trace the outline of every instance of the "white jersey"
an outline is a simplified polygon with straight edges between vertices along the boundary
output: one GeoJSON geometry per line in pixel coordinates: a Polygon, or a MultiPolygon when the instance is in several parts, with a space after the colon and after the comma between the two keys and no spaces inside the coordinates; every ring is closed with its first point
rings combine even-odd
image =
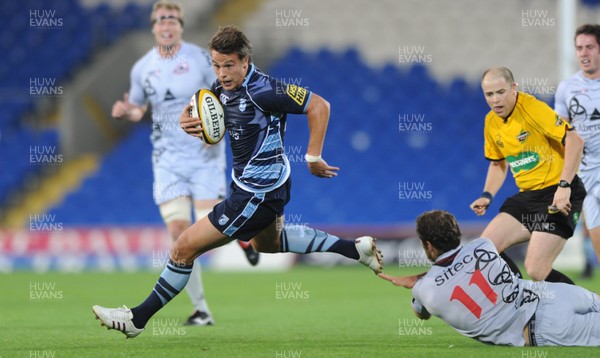
{"type": "Polygon", "coordinates": [[[441,255],[425,276],[418,280],[413,289],[414,307],[424,306],[427,311],[443,320],[460,333],[482,342],[503,345],[523,346],[525,342],[523,336],[524,327],[534,314],[539,302],[539,296],[529,289],[528,282],[518,279],[510,270],[505,261],[501,259],[493,243],[487,239],[480,238],[441,255]]]}
{"type": "Polygon", "coordinates": [[[579,168],[582,171],[592,170],[600,167],[600,79],[591,80],[585,77],[582,71],[577,72],[577,73],[561,82],[558,87],[555,96],[555,111],[564,118],[569,119],[579,134],[585,140],[584,151],[584,155],[579,168]]]}
{"type": "Polygon", "coordinates": [[[201,88],[210,88],[216,78],[209,55],[207,51],[195,45],[184,42],[178,52],[169,58],[162,58],[159,54],[159,48],[155,47],[137,61],[131,71],[131,87],[129,93],[129,99],[131,103],[139,106],[151,104],[152,110],[153,129],[151,139],[153,146],[153,163],[155,167],[182,168],[214,166],[216,161],[219,167],[225,168],[225,152],[224,141],[214,145],[207,146],[199,139],[186,134],[179,125],[179,117],[182,111],[196,91],[201,88]]]}

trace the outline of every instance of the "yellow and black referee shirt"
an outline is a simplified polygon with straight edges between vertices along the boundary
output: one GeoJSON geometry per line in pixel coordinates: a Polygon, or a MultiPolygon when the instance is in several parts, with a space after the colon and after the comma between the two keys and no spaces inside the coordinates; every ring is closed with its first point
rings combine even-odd
{"type": "Polygon", "coordinates": [[[485,120],[484,134],[485,142],[484,147],[485,157],[489,160],[496,161],[506,159],[509,165],[520,191],[538,190],[558,183],[564,164],[564,139],[567,130],[571,130],[572,126],[555,113],[548,105],[532,96],[519,91],[517,101],[513,111],[505,121],[492,111],[487,114],[485,120]]]}

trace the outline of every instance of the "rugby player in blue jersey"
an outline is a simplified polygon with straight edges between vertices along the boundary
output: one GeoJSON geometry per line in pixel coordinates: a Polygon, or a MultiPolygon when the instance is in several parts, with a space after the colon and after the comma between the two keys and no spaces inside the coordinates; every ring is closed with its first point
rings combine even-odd
{"type": "MultiPolygon", "coordinates": [[[[182,40],[183,28],[183,10],[178,4],[168,1],[155,2],[151,15],[152,29],[156,45],[135,63],[131,71],[130,89],[123,99],[115,102],[111,112],[114,118],[137,122],[141,121],[150,104],[152,111],[152,132],[151,139],[153,147],[152,157],[154,180],[154,199],[173,242],[192,224],[192,206],[197,221],[208,214],[213,206],[226,195],[226,166],[225,143],[209,146],[183,132],[179,124],[179,113],[188,103],[198,86],[210,86],[216,79],[207,50],[182,40]]],[[[212,325],[214,321],[206,301],[201,276],[200,262],[195,265],[186,290],[194,306],[194,313],[186,320],[186,325],[212,325]]],[[[251,246],[239,241],[251,264],[256,265],[259,255],[251,246]]]]}
{"type": "MultiPolygon", "coordinates": [[[[130,310],[126,307],[116,308],[93,307],[94,312],[103,325],[120,331],[131,338],[140,334],[150,318],[185,287],[196,258],[203,253],[236,239],[250,242],[257,251],[269,253],[290,252],[305,254],[316,252],[332,252],[357,260],[379,274],[382,269],[382,257],[372,237],[367,236],[352,240],[344,240],[332,235],[306,226],[290,228],[284,226],[284,207],[290,199],[291,184],[289,163],[283,149],[286,114],[307,114],[309,135],[306,157],[308,168],[313,175],[323,178],[334,178],[339,168],[328,165],[321,156],[330,113],[329,103],[317,94],[297,86],[280,82],[263,73],[252,63],[250,42],[235,25],[219,29],[210,42],[212,63],[217,79],[211,89],[220,99],[226,114],[226,127],[230,137],[233,160],[232,182],[227,197],[213,208],[212,212],[183,232],[174,243],[170,259],[153,290],[144,302],[130,310]]],[[[181,127],[190,135],[201,137],[200,120],[189,117],[189,105],[180,116],[181,127]]]]}

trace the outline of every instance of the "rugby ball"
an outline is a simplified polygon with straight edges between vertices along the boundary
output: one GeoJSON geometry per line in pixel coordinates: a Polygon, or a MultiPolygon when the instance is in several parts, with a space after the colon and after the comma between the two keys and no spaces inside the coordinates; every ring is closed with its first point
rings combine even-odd
{"type": "Polygon", "coordinates": [[[199,118],[202,124],[202,132],[204,140],[207,144],[216,144],[223,139],[225,132],[225,117],[223,108],[217,96],[208,89],[199,89],[193,96],[191,100],[191,116],[194,118],[199,118]]]}

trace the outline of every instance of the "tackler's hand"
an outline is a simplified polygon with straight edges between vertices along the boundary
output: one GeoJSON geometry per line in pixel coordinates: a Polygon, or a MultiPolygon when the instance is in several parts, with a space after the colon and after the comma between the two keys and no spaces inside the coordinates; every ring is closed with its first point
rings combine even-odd
{"type": "Polygon", "coordinates": [[[381,278],[390,282],[396,286],[404,287],[405,288],[412,289],[416,283],[420,278],[427,273],[422,273],[417,275],[409,276],[392,276],[382,273],[377,275],[381,278]]]}

